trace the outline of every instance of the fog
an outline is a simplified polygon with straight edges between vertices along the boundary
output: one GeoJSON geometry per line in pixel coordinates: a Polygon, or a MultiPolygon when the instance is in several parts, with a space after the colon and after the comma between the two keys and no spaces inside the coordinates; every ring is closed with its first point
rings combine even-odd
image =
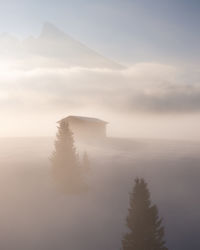
{"type": "Polygon", "coordinates": [[[128,210],[129,193],[136,177],[143,177],[147,180],[151,193],[151,198],[158,206],[160,216],[164,218],[166,233],[167,246],[171,249],[189,249],[192,245],[192,249],[199,249],[197,222],[200,218],[199,203],[196,192],[199,188],[199,143],[185,142],[175,142],[159,140],[137,140],[109,138],[101,145],[84,145],[84,149],[87,149],[91,162],[91,171],[87,178],[88,191],[81,194],[73,195],[60,193],[51,177],[51,170],[49,158],[53,149],[53,138],[21,138],[13,139],[0,139],[1,156],[0,160],[1,166],[1,189],[0,226],[1,230],[0,241],[2,250],[19,249],[59,249],[72,249],[76,250],[83,249],[92,250],[113,249],[120,249],[122,236],[126,231],[125,220],[128,210]]]}
{"type": "Polygon", "coordinates": [[[197,222],[200,220],[199,203],[196,192],[200,187],[198,179],[200,172],[200,158],[199,154],[200,142],[199,126],[200,118],[200,73],[198,67],[187,66],[183,63],[165,62],[160,60],[142,61],[126,64],[109,59],[68,35],[50,23],[46,23],[38,36],[31,36],[21,40],[10,34],[1,34],[0,39],[0,157],[0,250],[107,250],[120,249],[123,236],[127,231],[126,220],[129,204],[129,194],[133,187],[135,177],[144,178],[148,185],[153,203],[157,204],[165,229],[165,237],[168,249],[183,250],[200,250],[197,222]],[[90,135],[92,140],[79,142],[66,128],[58,134],[59,126],[57,122],[67,116],[84,116],[87,122],[92,117],[97,123],[103,120],[103,124],[92,131],[90,126],[83,131],[83,137],[90,135]],[[88,173],[82,175],[72,167],[82,166],[83,155],[88,155],[89,163],[88,173]],[[75,178],[78,173],[82,182],[78,189],[69,188],[69,184],[79,183],[75,178]],[[103,126],[107,126],[107,138],[105,135],[103,126]],[[54,142],[64,137],[62,143],[54,142]],[[94,131],[101,132],[96,136],[94,131]]]}
{"type": "Polygon", "coordinates": [[[199,140],[197,125],[199,121],[200,99],[199,81],[200,77],[198,68],[187,67],[183,65],[167,64],[158,61],[146,62],[140,62],[130,65],[122,65],[104,57],[69,36],[51,24],[45,24],[39,37],[31,37],[21,40],[7,34],[1,35],[0,40],[0,88],[1,136],[53,136],[55,132],[55,122],[66,115],[82,115],[102,118],[110,123],[109,133],[114,136],[129,137],[185,139],[199,140]],[[13,128],[12,124],[17,120],[21,120],[13,128]],[[119,124],[119,120],[123,120],[123,124],[119,124]]]}

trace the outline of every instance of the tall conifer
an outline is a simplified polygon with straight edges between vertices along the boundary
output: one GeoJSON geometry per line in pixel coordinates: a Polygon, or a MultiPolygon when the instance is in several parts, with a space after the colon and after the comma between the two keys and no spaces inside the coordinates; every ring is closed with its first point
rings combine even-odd
{"type": "Polygon", "coordinates": [[[164,227],[161,225],[163,220],[159,218],[158,211],[156,205],[151,205],[150,197],[150,193],[147,187],[147,185],[144,179],[135,179],[135,185],[133,191],[130,195],[130,202],[129,213],[127,217],[127,225],[129,232],[124,235],[122,242],[123,250],[168,250],[165,246],[164,235],[164,227]]]}
{"type": "Polygon", "coordinates": [[[75,149],[74,144],[73,134],[69,128],[69,126],[67,122],[63,121],[60,121],[58,129],[57,138],[55,142],[55,151],[54,151],[51,159],[52,165],[53,175],[56,181],[63,190],[63,191],[70,192],[80,192],[83,187],[83,182],[81,174],[78,156],[75,149]]]}

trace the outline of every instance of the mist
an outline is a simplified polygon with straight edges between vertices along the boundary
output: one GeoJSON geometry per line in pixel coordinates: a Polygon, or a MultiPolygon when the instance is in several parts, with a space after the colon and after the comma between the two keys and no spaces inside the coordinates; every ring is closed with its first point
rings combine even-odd
{"type": "Polygon", "coordinates": [[[1,234],[0,238],[2,249],[77,249],[119,249],[121,244],[121,238],[126,231],[125,222],[128,206],[128,194],[135,177],[142,176],[148,181],[153,201],[158,205],[160,213],[164,219],[168,247],[175,249],[188,249],[192,242],[194,250],[199,248],[198,238],[194,233],[197,229],[196,222],[199,218],[199,203],[195,196],[195,192],[199,187],[198,181],[199,171],[199,143],[184,143],[155,140],[142,140],[108,139],[104,146],[84,145],[90,157],[91,163],[91,172],[87,181],[89,188],[87,192],[75,195],[65,194],[58,191],[51,177],[51,170],[49,159],[53,149],[53,138],[26,138],[22,139],[1,139],[1,196],[0,222],[1,234]],[[187,223],[187,227],[182,226],[187,223]]]}
{"type": "Polygon", "coordinates": [[[200,99],[199,94],[199,71],[178,65],[155,62],[143,62],[127,66],[121,65],[103,57],[70,37],[51,24],[46,24],[40,36],[35,38],[31,38],[21,41],[8,36],[1,37],[0,42],[4,52],[0,64],[1,75],[0,80],[1,92],[0,97],[1,107],[0,105],[2,127],[1,136],[53,136],[55,132],[55,121],[68,114],[101,117],[111,123],[110,134],[114,136],[118,135],[127,137],[164,138],[194,140],[199,138],[196,125],[199,120],[200,99]],[[10,126],[16,119],[20,119],[20,123],[16,124],[14,128],[10,126]],[[139,129],[147,122],[149,127],[139,129]],[[119,117],[124,120],[123,125],[119,123],[119,117]],[[170,133],[172,127],[175,133],[170,133]],[[37,124],[34,124],[33,120],[37,120],[37,124]]]}
{"type": "Polygon", "coordinates": [[[0,250],[7,250],[129,250],[140,250],[147,249],[168,250],[199,250],[198,222],[200,218],[199,205],[197,191],[200,187],[199,181],[200,169],[200,136],[199,132],[200,114],[200,104],[199,37],[197,29],[199,21],[198,4],[192,0],[191,4],[168,1],[167,5],[156,0],[150,3],[146,0],[138,1],[86,1],[76,0],[70,3],[50,1],[30,1],[18,3],[8,0],[5,4],[0,3],[2,22],[0,26],[0,202],[0,250]],[[143,189],[137,187],[142,183],[143,189]],[[127,240],[127,246],[123,243],[127,240]]]}

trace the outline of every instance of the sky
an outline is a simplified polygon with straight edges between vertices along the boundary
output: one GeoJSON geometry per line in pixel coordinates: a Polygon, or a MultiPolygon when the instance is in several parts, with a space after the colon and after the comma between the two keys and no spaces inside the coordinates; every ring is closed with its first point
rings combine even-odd
{"type": "Polygon", "coordinates": [[[55,135],[56,126],[55,122],[68,115],[77,115],[94,116],[109,121],[108,134],[115,136],[194,140],[200,140],[198,134],[198,125],[200,121],[200,85],[199,58],[200,36],[198,31],[200,1],[170,0],[166,1],[158,0],[123,0],[92,1],[88,0],[62,1],[45,1],[31,0],[11,1],[0,2],[1,21],[0,26],[0,97],[1,127],[0,136],[44,136],[55,135]]]}
{"type": "Polygon", "coordinates": [[[42,1],[36,0],[23,0],[19,1],[9,0],[0,2],[1,17],[0,32],[7,32],[16,34],[21,37],[38,34],[44,22],[48,21],[53,23],[69,34],[85,43],[90,47],[112,58],[125,63],[129,63],[141,61],[153,61],[158,60],[165,62],[194,63],[198,63],[199,53],[200,35],[198,31],[199,25],[199,16],[200,2],[197,0],[134,0],[104,0],[100,1],[96,0],[76,0],[72,1],[60,0],[46,0],[42,1]]]}

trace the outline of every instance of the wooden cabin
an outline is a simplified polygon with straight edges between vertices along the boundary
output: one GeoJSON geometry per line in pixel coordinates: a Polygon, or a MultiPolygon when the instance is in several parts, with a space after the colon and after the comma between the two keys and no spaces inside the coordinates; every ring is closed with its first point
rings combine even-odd
{"type": "Polygon", "coordinates": [[[95,118],[91,117],[75,116],[69,116],[65,118],[58,121],[58,123],[63,122],[63,121],[68,123],[70,129],[73,133],[75,140],[89,140],[102,139],[106,137],[106,127],[108,123],[108,122],[95,118]]]}

